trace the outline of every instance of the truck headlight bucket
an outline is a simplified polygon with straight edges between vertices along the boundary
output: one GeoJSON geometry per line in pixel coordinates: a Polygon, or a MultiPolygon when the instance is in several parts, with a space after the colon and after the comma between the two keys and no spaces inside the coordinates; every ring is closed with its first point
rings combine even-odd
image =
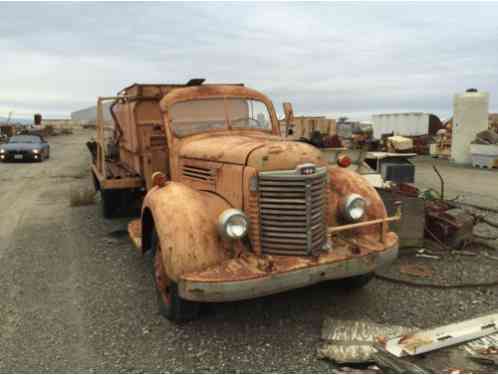
{"type": "Polygon", "coordinates": [[[229,239],[239,239],[245,236],[247,233],[249,225],[249,221],[246,215],[241,211],[237,209],[227,209],[219,216],[217,225],[219,234],[223,237],[229,239]]]}
{"type": "Polygon", "coordinates": [[[345,198],[343,205],[343,214],[346,219],[350,222],[356,222],[362,219],[365,213],[367,204],[366,200],[361,196],[357,194],[350,194],[345,198]]]}

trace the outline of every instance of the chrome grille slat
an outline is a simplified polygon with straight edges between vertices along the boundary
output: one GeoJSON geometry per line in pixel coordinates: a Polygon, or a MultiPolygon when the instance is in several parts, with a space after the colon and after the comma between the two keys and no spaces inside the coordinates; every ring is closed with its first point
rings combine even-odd
{"type": "Polygon", "coordinates": [[[258,178],[258,184],[260,215],[261,248],[263,253],[287,255],[311,255],[321,249],[326,240],[326,209],[328,201],[326,196],[327,186],[327,168],[318,168],[314,175],[301,175],[294,171],[261,172],[258,178]]]}

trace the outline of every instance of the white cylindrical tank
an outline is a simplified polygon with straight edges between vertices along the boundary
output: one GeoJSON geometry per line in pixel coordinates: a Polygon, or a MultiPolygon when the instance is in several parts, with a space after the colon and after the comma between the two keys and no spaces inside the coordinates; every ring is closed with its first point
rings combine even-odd
{"type": "Polygon", "coordinates": [[[455,163],[462,164],[471,164],[470,144],[474,139],[477,133],[482,131],[488,129],[489,94],[486,92],[479,92],[476,90],[467,90],[467,92],[460,94],[455,94],[454,99],[453,124],[451,154],[451,158],[455,163]]]}

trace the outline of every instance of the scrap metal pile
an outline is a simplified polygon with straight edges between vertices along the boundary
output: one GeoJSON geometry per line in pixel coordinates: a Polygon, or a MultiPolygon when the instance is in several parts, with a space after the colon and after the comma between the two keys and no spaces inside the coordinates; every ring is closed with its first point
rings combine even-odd
{"type": "MultiPolygon", "coordinates": [[[[319,358],[331,360],[337,367],[339,373],[433,373],[433,371],[417,361],[423,354],[449,347],[453,357],[459,357],[463,363],[467,360],[491,369],[498,369],[498,314],[494,313],[463,321],[446,325],[422,330],[414,327],[395,326],[375,323],[368,320],[339,320],[329,316],[324,320],[321,335],[322,342],[317,352],[319,358]]],[[[469,369],[444,368],[435,372],[456,373],[467,373],[469,369]]],[[[470,368],[474,367],[469,363],[470,368]]]]}

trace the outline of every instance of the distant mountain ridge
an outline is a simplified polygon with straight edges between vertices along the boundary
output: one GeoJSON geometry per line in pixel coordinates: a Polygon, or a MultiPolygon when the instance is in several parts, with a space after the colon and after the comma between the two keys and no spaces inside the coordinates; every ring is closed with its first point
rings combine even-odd
{"type": "MultiPolygon", "coordinates": [[[[34,121],[30,118],[18,118],[14,117],[10,119],[10,123],[13,124],[21,124],[25,125],[30,124],[34,121]]],[[[4,124],[7,123],[8,119],[8,117],[0,116],[0,124],[4,124]]]]}

